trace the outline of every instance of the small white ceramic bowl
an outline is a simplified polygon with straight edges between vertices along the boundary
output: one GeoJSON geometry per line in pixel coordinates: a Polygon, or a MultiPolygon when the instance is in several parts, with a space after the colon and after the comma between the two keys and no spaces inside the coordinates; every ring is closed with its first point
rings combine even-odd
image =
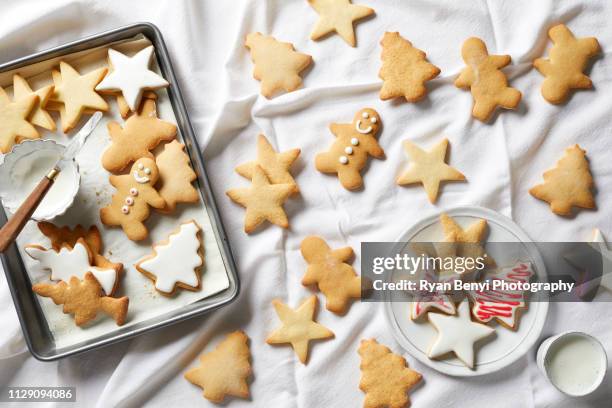
{"type": "MultiPolygon", "coordinates": [[[[5,156],[3,162],[0,166],[0,198],[4,206],[10,213],[14,214],[22,203],[41,180],[53,167],[61,155],[65,147],[50,139],[28,140],[14,146],[12,150],[5,156]]],[[[32,218],[38,221],[48,221],[60,215],[64,214],[73,203],[80,186],[80,175],[77,163],[73,160],[63,164],[60,173],[44,199],[33,214],[32,218]]]]}

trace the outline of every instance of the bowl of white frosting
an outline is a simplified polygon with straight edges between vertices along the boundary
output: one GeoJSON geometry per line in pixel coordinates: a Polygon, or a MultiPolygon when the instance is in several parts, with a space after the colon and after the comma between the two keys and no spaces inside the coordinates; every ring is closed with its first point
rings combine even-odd
{"type": "MultiPolygon", "coordinates": [[[[17,145],[4,157],[4,161],[0,165],[0,198],[5,209],[14,214],[36,186],[56,164],[65,148],[53,140],[46,139],[44,140],[28,140],[17,145]]],[[[66,212],[72,205],[78,192],[80,184],[80,176],[77,163],[73,160],[61,163],[61,170],[45,197],[31,217],[36,221],[48,221],[66,212]]]]}

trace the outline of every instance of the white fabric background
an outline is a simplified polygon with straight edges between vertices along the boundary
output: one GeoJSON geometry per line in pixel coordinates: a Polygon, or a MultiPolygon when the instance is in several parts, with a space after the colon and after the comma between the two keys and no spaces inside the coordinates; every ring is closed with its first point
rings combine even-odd
{"type": "MultiPolygon", "coordinates": [[[[239,299],[221,311],[94,352],[53,363],[39,363],[28,354],[4,278],[0,278],[0,385],[77,386],[79,406],[211,406],[181,374],[228,332],[242,328],[250,336],[254,373],[251,401],[232,400],[230,406],[311,407],[360,406],[358,342],[370,336],[400,352],[386,325],[380,305],[355,303],[343,318],[321,309],[318,320],[336,333],[335,340],[314,344],[307,367],[300,364],[289,347],[269,347],[263,340],[278,322],[270,302],[276,296],[294,306],[310,292],[299,283],[305,267],[298,248],[305,235],[320,234],[333,246],[350,245],[359,252],[360,241],[392,240],[420,217],[456,205],[483,205],[513,218],[535,240],[586,240],[595,226],[612,238],[612,162],[609,158],[612,139],[609,117],[612,110],[612,65],[608,51],[612,46],[612,5],[603,0],[576,3],[567,1],[361,1],[377,10],[376,17],[357,25],[358,48],[350,48],[336,35],[316,43],[307,39],[317,16],[305,0],[249,1],[2,1],[0,11],[0,60],[5,61],[81,37],[137,21],[153,21],[164,34],[207,165],[234,251],[243,287],[239,299]],[[303,195],[287,204],[291,230],[269,227],[249,237],[242,232],[243,210],[226,199],[224,190],[249,183],[232,171],[235,165],[255,157],[255,136],[262,130],[280,151],[299,146],[303,152],[294,170],[303,195]],[[597,36],[605,55],[595,63],[591,76],[597,89],[576,93],[567,105],[553,106],[543,100],[538,89],[543,77],[529,67],[532,60],[546,52],[548,25],[563,20],[579,36],[597,36]],[[334,139],[326,128],[331,121],[350,121],[356,110],[366,106],[377,108],[385,125],[379,141],[387,153],[386,161],[373,160],[365,174],[365,191],[347,193],[334,178],[317,173],[312,158],[334,139]],[[483,124],[470,117],[471,95],[451,85],[463,65],[459,47],[469,35],[484,38],[491,53],[511,54],[514,65],[508,68],[512,85],[523,91],[523,100],[517,112],[504,112],[490,124],[483,124]],[[577,142],[588,151],[597,186],[598,211],[582,211],[573,220],[558,217],[526,193],[556,161],[567,146],[577,142]],[[386,30],[397,31],[427,52],[430,60],[442,69],[442,75],[431,83],[429,97],[417,105],[379,101],[380,38],[386,30]],[[252,65],[242,40],[250,31],[261,31],[295,44],[297,50],[313,55],[315,64],[305,77],[304,89],[269,100],[258,95],[259,83],[252,79],[252,65]],[[447,184],[436,206],[429,204],[421,188],[398,188],[393,180],[407,162],[400,143],[405,137],[427,147],[436,143],[443,134],[452,141],[451,164],[465,173],[470,183],[447,184]]],[[[424,383],[410,395],[416,407],[488,406],[493,402],[500,407],[601,406],[610,402],[612,374],[598,393],[586,399],[566,400],[536,370],[533,351],[507,369],[484,377],[465,379],[443,376],[407,356],[410,366],[423,373],[424,383]]],[[[602,340],[612,357],[611,303],[590,304],[552,304],[543,337],[569,329],[585,330],[602,340]]]]}

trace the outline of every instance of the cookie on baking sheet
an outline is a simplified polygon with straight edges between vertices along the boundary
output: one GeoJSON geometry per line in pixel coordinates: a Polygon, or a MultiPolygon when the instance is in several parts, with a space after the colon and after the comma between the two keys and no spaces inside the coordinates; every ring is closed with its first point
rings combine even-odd
{"type": "Polygon", "coordinates": [[[556,214],[565,216],[572,214],[572,207],[591,209],[596,207],[592,191],[594,184],[585,150],[576,144],[567,148],[564,155],[557,163],[556,167],[543,173],[544,183],[529,189],[531,195],[538,199],[548,202],[552,211],[556,214]]]}
{"type": "Polygon", "coordinates": [[[28,117],[35,108],[39,98],[36,94],[27,96],[11,101],[9,97],[1,86],[0,88],[0,152],[5,154],[9,152],[14,145],[20,143],[24,140],[32,139],[36,139],[40,137],[39,133],[28,120],[28,117]]]}
{"type": "Polygon", "coordinates": [[[239,165],[234,169],[237,173],[249,179],[252,179],[255,165],[259,165],[262,169],[269,180],[273,184],[293,184],[295,188],[295,192],[299,192],[298,186],[289,170],[300,154],[301,149],[291,149],[284,152],[277,152],[264,135],[260,134],[257,141],[257,156],[256,160],[239,165]]]}
{"type": "Polygon", "coordinates": [[[272,302],[278,316],[281,321],[281,326],[273,331],[265,341],[269,344],[291,344],[300,361],[305,364],[308,357],[309,341],[319,339],[325,339],[333,337],[334,333],[322,325],[314,321],[314,315],[318,301],[317,296],[313,295],[303,301],[301,305],[296,309],[291,308],[277,299],[272,302]]]}
{"type": "Polygon", "coordinates": [[[473,116],[482,121],[487,121],[498,107],[506,109],[513,109],[517,107],[522,97],[521,92],[514,88],[508,86],[507,76],[500,70],[511,63],[510,55],[489,55],[486,45],[481,39],[473,37],[466,40],[462,47],[462,56],[467,66],[462,70],[454,84],[459,88],[470,89],[474,100],[472,112],[473,116]]]}
{"type": "Polygon", "coordinates": [[[341,36],[346,43],[354,48],[356,44],[355,36],[353,24],[359,20],[374,14],[374,10],[368,7],[352,4],[351,0],[308,0],[308,2],[319,15],[319,18],[310,36],[311,40],[318,40],[327,35],[334,32],[341,36]]]}
{"type": "Polygon", "coordinates": [[[410,402],[407,393],[411,389],[422,380],[422,375],[408,367],[406,360],[400,355],[394,353],[387,347],[378,343],[375,339],[361,340],[358,352],[361,358],[361,379],[358,387],[365,393],[364,408],[400,408],[409,406],[410,402]]]}
{"type": "Polygon", "coordinates": [[[567,98],[571,89],[592,89],[592,81],[584,72],[588,66],[589,60],[601,51],[597,39],[593,37],[585,38],[576,38],[570,30],[563,24],[558,24],[549,29],[548,34],[553,43],[548,59],[540,58],[536,59],[533,65],[545,78],[542,84],[541,93],[546,100],[554,105],[564,102],[567,98]]]}
{"type": "Polygon", "coordinates": [[[315,159],[315,166],[320,172],[337,174],[342,186],[349,190],[354,190],[359,188],[364,184],[360,172],[366,166],[369,155],[380,159],[384,158],[384,151],[378,143],[376,136],[381,126],[380,117],[376,111],[370,108],[358,110],[351,124],[341,123],[334,123],[330,124],[330,130],[336,138],[328,151],[317,155],[315,159]]]}
{"type": "Polygon", "coordinates": [[[141,158],[153,159],[154,155],[150,152],[161,143],[175,139],[177,132],[177,126],[171,123],[162,120],[157,117],[156,103],[154,99],[144,98],[138,112],[130,116],[125,122],[123,126],[116,122],[109,122],[108,127],[111,143],[102,156],[102,166],[111,173],[118,173],[125,169],[129,164],[141,158]]]}
{"type": "Polygon", "coordinates": [[[322,238],[315,236],[308,236],[301,242],[301,252],[308,265],[306,272],[302,279],[302,284],[306,286],[317,285],[319,289],[326,297],[326,308],[335,313],[341,314],[346,312],[351,298],[359,298],[361,294],[361,278],[357,276],[353,267],[347,263],[354,255],[352,248],[348,247],[332,250],[322,238]]]}
{"type": "Polygon", "coordinates": [[[146,239],[148,235],[148,231],[143,222],[150,216],[150,206],[157,209],[165,208],[165,201],[154,187],[159,177],[159,172],[154,160],[149,158],[141,158],[134,163],[129,174],[123,175],[111,175],[109,181],[117,190],[113,196],[111,204],[99,210],[102,223],[108,226],[121,226],[129,239],[133,241],[140,241],[146,239]]]}
{"type": "Polygon", "coordinates": [[[129,57],[111,48],[108,51],[108,59],[111,70],[95,88],[98,91],[106,92],[110,91],[113,92],[120,91],[125,102],[131,111],[135,111],[139,106],[145,90],[154,90],[168,87],[169,83],[162,77],[153,71],[149,69],[153,57],[154,47],[151,45],[139,51],[131,57],[129,57]]]}
{"type": "Polygon", "coordinates": [[[409,168],[398,177],[397,182],[398,185],[404,185],[418,183],[422,184],[426,192],[431,203],[435,203],[438,198],[440,183],[444,181],[462,181],[466,179],[462,173],[445,163],[447,154],[448,144],[448,139],[445,138],[429,151],[424,151],[419,147],[407,140],[404,141],[404,148],[411,161],[409,168]]]}
{"type": "Polygon", "coordinates": [[[40,283],[33,285],[32,290],[40,296],[51,298],[56,305],[63,305],[63,312],[67,314],[73,314],[77,326],[82,326],[95,319],[98,313],[102,312],[112,317],[119,326],[124,325],[127,314],[129,302],[128,297],[115,298],[107,296],[103,296],[103,291],[97,279],[90,272],[86,272],[82,281],[74,275],[70,278],[68,283],[62,281],[56,284],[40,283]]]}
{"type": "Polygon", "coordinates": [[[253,77],[261,82],[261,94],[269,99],[281,90],[288,92],[294,91],[302,85],[302,79],[299,74],[307,68],[312,62],[312,56],[297,52],[294,48],[292,44],[278,41],[271,36],[266,36],[256,31],[256,33],[247,34],[245,46],[250,49],[251,58],[254,64],[254,70],[253,77]]]}
{"type": "Polygon", "coordinates": [[[32,124],[51,131],[56,131],[56,125],[54,120],[45,108],[50,98],[54,91],[54,85],[49,85],[45,86],[35,91],[33,91],[26,80],[16,73],[13,77],[13,87],[14,99],[17,100],[30,97],[34,95],[38,96],[38,99],[33,109],[28,117],[28,121],[32,124]]]}
{"type": "MultiPolygon", "coordinates": [[[[122,118],[125,119],[133,113],[131,110],[122,94],[116,94],[116,100],[119,112],[122,118]]],[[[142,98],[140,104],[141,105],[143,104],[144,100],[148,99],[157,100],[157,94],[152,91],[147,91],[143,93],[142,98]]]]}
{"type": "Polygon", "coordinates": [[[185,145],[175,140],[164,145],[164,149],[156,158],[156,163],[159,170],[159,179],[158,190],[160,195],[164,198],[166,205],[161,211],[168,213],[174,211],[178,203],[197,203],[199,200],[199,193],[192,183],[198,178],[191,166],[189,156],[184,152],[185,145]]]}
{"type": "Polygon", "coordinates": [[[156,290],[167,296],[172,296],[178,288],[193,291],[201,290],[201,282],[200,275],[204,260],[202,246],[201,229],[194,219],[181,224],[179,228],[170,234],[167,240],[153,245],[152,253],[139,261],[135,265],[136,269],[154,282],[156,290]]]}
{"type": "Polygon", "coordinates": [[[54,91],[50,98],[50,102],[54,102],[48,104],[47,109],[59,110],[63,132],[67,133],[75,127],[83,114],[87,112],[100,111],[104,112],[108,111],[109,107],[105,100],[95,91],[96,85],[100,82],[107,72],[107,68],[100,68],[92,71],[84,75],[80,75],[74,68],[64,61],[60,61],[59,65],[60,71],[53,70],[52,74],[54,85],[54,91]]]}
{"type": "Polygon", "coordinates": [[[184,375],[185,379],[203,389],[203,397],[215,403],[221,403],[227,395],[246,399],[250,398],[248,379],[253,374],[250,361],[251,357],[248,336],[242,331],[235,331],[229,335],[211,351],[200,356],[200,366],[189,370],[184,375]]]}
{"type": "Polygon", "coordinates": [[[250,187],[233,189],[226,192],[227,196],[233,201],[246,208],[244,228],[246,233],[250,233],[256,230],[258,226],[267,221],[285,228],[289,228],[289,222],[286,214],[282,206],[287,199],[295,190],[294,184],[271,184],[265,174],[263,170],[259,165],[255,165],[253,169],[252,183],[250,187]]]}
{"type": "Polygon", "coordinates": [[[440,74],[440,69],[427,61],[425,52],[413,46],[411,42],[401,37],[398,32],[385,32],[380,44],[384,48],[381,55],[382,65],[378,76],[384,81],[379,95],[381,100],[386,100],[400,97],[404,97],[409,102],[415,102],[423,98],[427,94],[426,82],[432,80],[440,74]]]}

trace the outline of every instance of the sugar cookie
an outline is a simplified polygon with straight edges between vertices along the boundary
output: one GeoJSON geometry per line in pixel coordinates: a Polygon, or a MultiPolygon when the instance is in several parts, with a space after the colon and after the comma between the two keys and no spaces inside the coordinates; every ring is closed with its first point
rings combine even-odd
{"type": "MultiPolygon", "coordinates": [[[[484,219],[480,219],[472,224],[466,229],[462,228],[453,218],[444,213],[440,214],[440,220],[445,236],[443,241],[449,243],[457,245],[439,245],[438,250],[449,252],[446,256],[455,256],[475,259],[482,256],[484,264],[490,267],[496,266],[494,259],[487,254],[481,244],[484,241],[488,231],[488,222],[484,219]]],[[[466,269],[464,274],[468,274],[474,270],[466,269]]]]}
{"type": "MultiPolygon", "coordinates": [[[[125,119],[130,116],[131,113],[134,113],[131,110],[122,94],[116,94],[116,100],[117,104],[120,115],[123,119],[125,119]]],[[[145,91],[142,96],[140,104],[141,107],[146,99],[150,99],[157,100],[157,94],[152,91],[145,91]]],[[[140,106],[137,110],[138,111],[140,110],[140,106]]]]}
{"type": "Polygon", "coordinates": [[[189,157],[184,150],[185,146],[175,140],[164,146],[164,150],[157,156],[156,161],[159,171],[159,183],[158,190],[160,194],[165,200],[166,204],[162,212],[171,212],[175,210],[177,203],[197,203],[200,195],[192,183],[198,178],[191,166],[189,157]]]}
{"type": "Polygon", "coordinates": [[[45,86],[35,91],[31,89],[27,81],[19,75],[15,74],[13,77],[13,91],[15,100],[23,99],[32,95],[37,95],[38,99],[33,109],[28,117],[29,122],[35,125],[51,131],[56,131],[56,126],[55,121],[45,109],[46,106],[50,98],[54,91],[54,86],[52,85],[45,86]]]}
{"type": "Polygon", "coordinates": [[[27,139],[36,139],[40,137],[38,131],[28,122],[27,118],[34,109],[39,98],[35,94],[11,101],[9,97],[4,90],[0,86],[0,152],[5,154],[10,151],[13,145],[27,139]]]}
{"type": "Polygon", "coordinates": [[[318,40],[327,35],[334,32],[338,33],[349,46],[355,47],[356,43],[353,24],[359,20],[374,14],[374,10],[368,7],[352,4],[350,0],[307,0],[313,9],[319,14],[319,18],[310,36],[311,40],[318,40]]]}

